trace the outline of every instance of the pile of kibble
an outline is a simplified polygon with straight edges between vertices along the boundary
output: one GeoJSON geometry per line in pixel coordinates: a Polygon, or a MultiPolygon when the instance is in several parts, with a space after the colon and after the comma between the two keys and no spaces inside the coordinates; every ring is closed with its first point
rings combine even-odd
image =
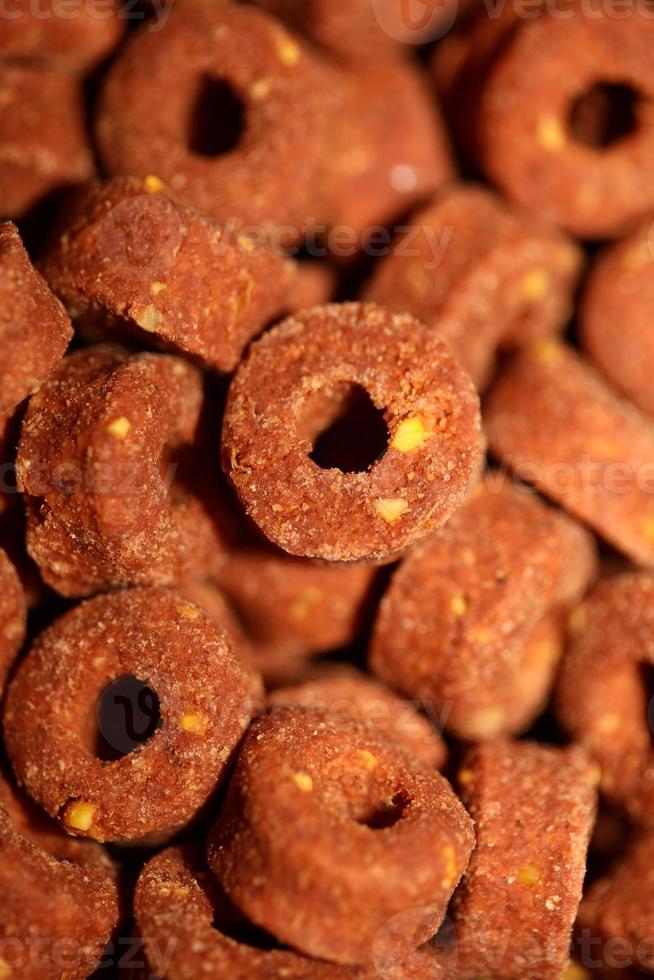
{"type": "Polygon", "coordinates": [[[641,977],[654,970],[654,11],[642,0],[183,0],[8,0],[0,5],[0,924],[0,980],[582,980],[641,977]]]}

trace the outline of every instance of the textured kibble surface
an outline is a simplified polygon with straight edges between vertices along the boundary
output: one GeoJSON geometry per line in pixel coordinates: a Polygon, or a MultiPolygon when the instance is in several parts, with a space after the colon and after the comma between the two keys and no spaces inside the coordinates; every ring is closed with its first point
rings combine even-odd
{"type": "Polygon", "coordinates": [[[445,779],[360,721],[344,716],[336,720],[329,712],[291,707],[276,709],[253,725],[242,748],[224,809],[209,839],[209,862],[231,900],[256,923],[282,941],[306,953],[341,963],[364,963],[371,959],[376,935],[394,914],[407,911],[407,931],[414,948],[434,935],[445,914],[447,904],[467,864],[474,837],[471,822],[445,779]]]}
{"type": "Polygon", "coordinates": [[[68,832],[98,840],[133,841],[167,838],[186,824],[216,789],[251,714],[249,673],[227,633],[214,624],[199,608],[165,590],[137,590],[94,598],[67,613],[37,639],[10,685],[3,718],[6,747],[19,782],[68,832]],[[133,676],[147,686],[158,699],[160,722],[151,737],[136,749],[108,762],[99,755],[95,703],[108,686],[123,676],[133,676]]]}
{"type": "Polygon", "coordinates": [[[0,0],[0,980],[626,980],[654,975],[654,333],[654,15],[647,2],[394,0],[0,0]]]}
{"type": "Polygon", "coordinates": [[[223,465],[251,518],[270,539],[292,554],[336,560],[389,557],[438,528],[461,502],[478,475],[481,456],[478,398],[470,381],[441,340],[409,315],[391,314],[373,304],[346,304],[315,308],[283,322],[254,345],[231,385],[222,436],[223,465]],[[344,472],[336,466],[321,468],[310,458],[314,440],[342,413],[344,399],[355,386],[367,393],[377,411],[383,414],[388,436],[380,457],[362,472],[344,472]]]}

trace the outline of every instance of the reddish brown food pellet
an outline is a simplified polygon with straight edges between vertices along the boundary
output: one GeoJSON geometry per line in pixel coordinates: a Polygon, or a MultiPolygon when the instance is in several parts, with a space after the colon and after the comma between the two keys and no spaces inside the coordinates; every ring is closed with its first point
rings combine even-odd
{"type": "Polygon", "coordinates": [[[209,863],[229,897],[242,912],[281,941],[307,954],[347,965],[371,960],[377,932],[397,913],[405,911],[414,948],[432,937],[442,920],[450,898],[466,866],[474,838],[471,821],[444,778],[367,725],[355,719],[298,707],[277,709],[253,724],[241,749],[224,808],[209,838],[209,863]]]}
{"type": "Polygon", "coordinates": [[[557,749],[533,743],[497,741],[470,750],[459,774],[462,797],[474,821],[478,841],[450,912],[456,941],[452,954],[453,975],[464,980],[487,976],[497,980],[559,980],[569,962],[572,927],[580,903],[587,851],[596,811],[596,778],[586,754],[577,748],[557,749]]]}
{"type": "Polygon", "coordinates": [[[111,870],[91,861],[80,864],[57,859],[24,838],[14,827],[5,807],[0,803],[0,965],[0,975],[8,978],[19,977],[23,980],[44,980],[56,977],[83,980],[99,966],[104,948],[118,922],[119,909],[115,877],[111,870]]]}
{"type": "Polygon", "coordinates": [[[409,546],[443,524],[461,502],[478,475],[481,458],[478,399],[468,376],[460,369],[442,340],[409,315],[392,314],[372,304],[350,304],[319,307],[287,319],[254,344],[231,384],[223,427],[223,465],[250,516],[269,539],[293,555],[338,560],[385,558],[409,546]],[[366,468],[345,472],[337,467],[322,468],[310,458],[316,439],[340,417],[349,397],[361,388],[383,418],[388,436],[382,455],[366,468]]]}
{"type": "Polygon", "coordinates": [[[23,589],[15,568],[4,550],[0,547],[0,698],[3,691],[7,677],[17,654],[25,638],[26,628],[26,604],[23,589]]]}
{"type": "MultiPolygon", "coordinates": [[[[20,665],[8,689],[4,715],[5,745],[18,781],[40,805],[70,833],[102,841],[155,843],[166,839],[188,824],[218,787],[232,754],[251,716],[251,676],[228,634],[207,617],[200,608],[166,590],[142,589],[99,596],[77,606],[40,635],[20,665]],[[105,733],[96,717],[103,694],[117,679],[132,676],[148,688],[158,701],[159,720],[151,704],[150,719],[159,723],[153,735],[130,751],[105,759],[98,746],[101,735],[111,748],[119,748],[113,729],[105,733]]],[[[128,735],[134,725],[127,705],[123,725],[128,735]]]]}
{"type": "Polygon", "coordinates": [[[288,290],[294,276],[294,264],[250,239],[220,226],[190,209],[178,204],[156,176],[143,179],[121,178],[92,185],[79,196],[62,225],[57,239],[49,248],[40,267],[48,281],[76,319],[92,316],[100,318],[107,334],[121,327],[136,334],[139,341],[193,356],[206,367],[227,373],[236,367],[249,340],[286,307],[288,290]]]}
{"type": "Polygon", "coordinates": [[[120,17],[117,4],[63,4],[58,0],[39,0],[38,5],[31,0],[14,0],[10,9],[4,10],[0,22],[0,57],[3,61],[35,63],[66,71],[88,72],[100,63],[117,45],[125,28],[126,20],[120,17]]]}
{"type": "Polygon", "coordinates": [[[654,22],[635,8],[616,18],[609,9],[597,9],[590,18],[580,5],[571,5],[563,18],[546,8],[536,16],[507,18],[508,30],[499,32],[498,49],[478,91],[477,149],[485,172],[509,198],[582,238],[597,239],[620,236],[654,208],[654,193],[650,177],[654,156],[654,118],[650,109],[654,91],[654,68],[650,54],[654,40],[654,22]],[[600,119],[583,120],[584,104],[596,97],[608,101],[608,109],[599,108],[600,119]],[[618,124],[611,129],[611,118],[618,124]]]}
{"type": "Polygon", "coordinates": [[[355,970],[312,960],[290,950],[256,948],[257,932],[250,927],[253,943],[248,943],[247,925],[230,905],[201,858],[189,849],[169,848],[145,864],[136,888],[134,906],[136,925],[152,969],[172,980],[194,980],[203,975],[232,980],[272,980],[283,977],[287,980],[341,980],[357,977],[355,970]],[[241,927],[242,937],[235,939],[230,936],[233,925],[241,927]]]}
{"type": "Polygon", "coordinates": [[[585,602],[572,614],[570,622],[571,640],[564,658],[556,699],[557,716],[573,737],[587,748],[602,769],[602,788],[606,796],[629,815],[636,823],[654,827],[654,759],[651,730],[653,718],[646,671],[654,662],[654,578],[648,574],[628,573],[600,583],[585,602]]]}
{"type": "Polygon", "coordinates": [[[594,959],[607,960],[609,966],[618,958],[621,965],[631,964],[648,973],[654,972],[654,879],[652,875],[654,860],[654,836],[650,833],[636,834],[608,872],[593,884],[581,904],[578,926],[582,939],[587,935],[596,942],[593,947],[594,959]],[[601,953],[597,948],[598,938],[601,944],[601,953]]]}
{"type": "Polygon", "coordinates": [[[145,26],[129,41],[104,82],[97,120],[97,134],[104,165],[111,175],[129,173],[144,178],[157,166],[157,173],[181,199],[218,220],[257,225],[279,233],[282,225],[290,235],[303,226],[308,216],[324,210],[319,177],[333,112],[335,72],[277,21],[254,8],[229,4],[189,4],[172,13],[162,31],[150,32],[145,26]]]}
{"type": "Polygon", "coordinates": [[[545,336],[563,328],[572,310],[572,295],[581,266],[581,254],[572,241],[506,204],[486,189],[472,185],[454,185],[442,192],[428,208],[413,215],[408,229],[399,236],[390,255],[380,261],[365,291],[365,297],[397,312],[410,312],[446,340],[461,364],[480,388],[487,386],[498,350],[519,347],[539,336],[545,336]]]}
{"type": "Polygon", "coordinates": [[[28,514],[27,547],[46,582],[64,596],[80,596],[111,587],[130,585],[166,585],[192,578],[212,567],[221,538],[203,501],[181,483],[182,469],[169,488],[168,455],[180,454],[196,437],[203,404],[203,380],[198,370],[179,358],[158,354],[129,355],[115,347],[97,346],[68,355],[31,401],[22,428],[17,464],[19,486],[27,498],[28,514]]]}
{"type": "Polygon", "coordinates": [[[441,736],[420,709],[420,704],[407,701],[377,681],[346,665],[325,664],[307,668],[305,677],[298,684],[278,688],[268,697],[271,705],[296,705],[320,710],[337,718],[343,715],[358,718],[380,731],[390,740],[408,749],[427,766],[441,768],[446,761],[447,749],[441,736]]]}
{"type": "Polygon", "coordinates": [[[445,527],[408,555],[394,576],[379,611],[371,646],[371,667],[386,683],[412,697],[426,700],[449,730],[462,739],[483,739],[525,730],[545,706],[563,647],[556,617],[580,599],[598,567],[592,537],[583,529],[530,494],[519,491],[493,473],[445,527]]]}
{"type": "Polygon", "coordinates": [[[7,218],[22,218],[46,196],[89,179],[94,174],[94,165],[85,125],[82,93],[78,82],[66,74],[0,63],[0,216],[7,218]]]}
{"type": "Polygon", "coordinates": [[[654,339],[652,335],[650,312],[654,303],[654,222],[648,220],[637,232],[604,251],[594,265],[581,303],[581,340],[585,350],[611,384],[621,391],[646,413],[654,414],[654,394],[651,381],[654,364],[654,339]]]}
{"type": "Polygon", "coordinates": [[[6,412],[32,393],[49,374],[64,354],[73,333],[70,321],[61,304],[52,294],[41,276],[33,267],[15,226],[8,222],[0,225],[0,413],[6,412]]]}
{"type": "Polygon", "coordinates": [[[651,420],[611,390],[598,373],[571,348],[554,341],[545,341],[522,352],[501,376],[486,402],[484,421],[491,451],[525,481],[531,483],[637,563],[654,565],[654,496],[651,489],[654,478],[654,427],[651,420]]]}

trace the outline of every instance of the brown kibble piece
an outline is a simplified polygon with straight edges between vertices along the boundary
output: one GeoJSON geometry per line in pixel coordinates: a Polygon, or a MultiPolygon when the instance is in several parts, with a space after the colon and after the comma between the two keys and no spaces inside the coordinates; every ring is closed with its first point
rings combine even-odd
{"type": "MultiPolygon", "coordinates": [[[[166,839],[188,824],[220,784],[230,757],[251,717],[251,672],[241,660],[230,637],[195,606],[173,593],[154,588],[101,595],[72,609],[38,637],[9,685],[4,714],[5,743],[16,777],[34,799],[70,833],[102,841],[155,843],[166,839]],[[123,677],[136,677],[158,700],[159,725],[151,736],[128,753],[104,759],[98,749],[99,735],[112,747],[113,731],[103,731],[95,718],[100,698],[112,683],[123,677]]],[[[130,733],[130,707],[125,706],[124,729],[130,733]]],[[[150,721],[158,721],[150,704],[150,721]]]]}
{"type": "Polygon", "coordinates": [[[241,750],[224,809],[209,839],[209,863],[230,898],[250,919],[282,941],[307,954],[346,964],[370,961],[376,935],[396,913],[406,912],[409,937],[415,948],[434,934],[443,918],[450,897],[467,863],[474,837],[470,821],[445,779],[359,720],[296,707],[277,709],[253,724],[241,750]]]}
{"type": "Polygon", "coordinates": [[[602,770],[602,788],[606,796],[628,814],[634,822],[654,829],[654,784],[651,777],[654,761],[651,734],[652,717],[646,669],[654,663],[654,578],[648,574],[627,573],[600,583],[570,618],[570,641],[563,663],[556,699],[558,717],[570,734],[588,749],[602,770]]]}
{"type": "Polygon", "coordinates": [[[175,202],[172,193],[156,178],[119,178],[91,185],[72,203],[58,235],[41,262],[44,275],[76,319],[95,317],[108,335],[121,329],[134,333],[141,342],[192,356],[206,367],[226,373],[236,368],[247,342],[286,307],[287,294],[294,275],[294,265],[261,244],[226,228],[175,202]]]}
{"type": "Polygon", "coordinates": [[[57,859],[24,838],[14,827],[5,807],[0,803],[0,951],[1,975],[3,979],[38,980],[64,976],[73,980],[84,980],[100,963],[104,948],[118,922],[119,909],[115,876],[112,869],[91,861],[81,864],[57,859]]]}
{"type": "Polygon", "coordinates": [[[646,413],[654,414],[654,391],[652,385],[652,375],[654,371],[654,336],[651,329],[651,311],[654,305],[654,223],[650,220],[629,237],[606,249],[597,260],[591,273],[581,304],[581,339],[586,352],[612,385],[622,392],[646,413]]]}
{"type": "Polygon", "coordinates": [[[294,685],[278,688],[268,697],[271,705],[294,705],[318,709],[337,718],[343,715],[358,718],[383,733],[386,738],[407,748],[428,767],[441,768],[445,763],[447,751],[444,741],[416,703],[405,700],[377,681],[346,665],[326,664],[307,668],[304,679],[294,685]]]}
{"type": "Polygon", "coordinates": [[[250,516],[269,539],[293,555],[335,560],[374,559],[391,556],[439,527],[451,516],[477,477],[481,460],[478,399],[469,378],[458,366],[442,341],[411,316],[392,314],[370,303],[322,306],[287,319],[254,344],[231,384],[223,429],[223,465],[250,516]],[[386,446],[378,460],[348,473],[335,466],[323,468],[310,458],[316,441],[344,412],[354,392],[370,399],[387,427],[386,446]]]}
{"type": "Polygon", "coordinates": [[[554,340],[539,343],[521,353],[500,377],[488,399],[484,418],[490,449],[521,478],[534,485],[640,565],[654,565],[654,497],[651,490],[654,453],[654,427],[651,420],[612,391],[600,376],[571,348],[554,340]]]}
{"type": "Polygon", "coordinates": [[[47,195],[89,179],[95,170],[86,130],[81,87],[77,81],[66,74],[1,63],[0,68],[0,217],[21,219],[47,195]]]}
{"type": "Polygon", "coordinates": [[[26,604],[23,589],[16,570],[4,550],[0,548],[0,698],[6,681],[16,656],[25,638],[26,630],[26,604]]]}
{"type": "Polygon", "coordinates": [[[570,605],[579,601],[598,568],[593,540],[586,531],[530,494],[516,489],[500,474],[492,474],[442,529],[409,554],[395,574],[380,607],[371,645],[371,667],[386,683],[410,697],[427,701],[449,730],[461,739],[485,739],[526,730],[545,706],[563,648],[558,619],[570,605]]]}
{"type": "Polygon", "coordinates": [[[556,749],[533,743],[497,741],[472,749],[465,759],[459,777],[463,799],[476,825],[477,844],[450,912],[457,943],[451,953],[454,975],[462,980],[487,976],[499,980],[559,980],[568,964],[572,929],[581,897],[588,845],[595,817],[596,793],[593,770],[585,753],[576,748],[556,749]]]}
{"type": "Polygon", "coordinates": [[[390,255],[381,261],[365,291],[364,297],[399,312],[409,312],[440,334],[480,389],[488,384],[499,349],[518,348],[540,336],[546,336],[563,328],[572,308],[572,294],[582,264],[581,254],[572,241],[506,204],[486,189],[472,185],[454,185],[442,192],[428,208],[413,215],[409,228],[399,236],[390,255]]]}
{"type": "Polygon", "coordinates": [[[106,588],[130,585],[168,585],[191,578],[212,567],[221,540],[203,501],[183,485],[184,467],[166,472],[169,456],[186,451],[196,438],[203,404],[203,380],[198,370],[179,358],[158,354],[129,355],[117,347],[99,346],[78,351],[66,358],[30,402],[22,430],[17,459],[18,483],[28,502],[27,547],[47,583],[64,596],[82,596],[106,588]],[[176,479],[168,486],[171,471],[176,479]]]}
{"type": "Polygon", "coordinates": [[[9,222],[0,224],[0,413],[7,412],[35,390],[50,373],[64,354],[73,333],[70,321],[59,301],[52,294],[41,276],[33,267],[15,226],[9,222]]]}

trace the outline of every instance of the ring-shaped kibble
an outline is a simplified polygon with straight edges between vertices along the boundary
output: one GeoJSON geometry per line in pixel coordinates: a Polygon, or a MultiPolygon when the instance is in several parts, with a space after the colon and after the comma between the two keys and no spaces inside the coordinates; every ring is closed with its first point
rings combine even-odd
{"type": "Polygon", "coordinates": [[[166,590],[142,589],[107,594],[84,602],[59,619],[37,639],[9,685],[4,714],[5,745],[17,779],[30,795],[71,834],[126,843],[164,841],[188,823],[216,790],[251,715],[251,676],[228,635],[196,606],[166,590]],[[116,691],[114,683],[125,678],[139,682],[138,697],[116,691]],[[102,697],[108,693],[110,701],[105,715],[102,697]]]}
{"type": "Polygon", "coordinates": [[[609,965],[619,949],[622,965],[630,964],[650,973],[654,970],[654,950],[652,944],[654,925],[654,885],[651,870],[654,860],[654,834],[649,831],[634,834],[607,872],[593,882],[583,900],[579,912],[578,925],[581,935],[592,937],[596,949],[600,945],[599,958],[609,965]]]}
{"type": "Polygon", "coordinates": [[[484,405],[484,426],[491,452],[521,479],[534,486],[638,564],[654,566],[654,497],[653,493],[654,425],[651,419],[612,389],[594,368],[570,346],[550,338],[526,348],[502,371],[484,405]]]}
{"type": "Polygon", "coordinates": [[[634,9],[617,20],[608,9],[598,9],[593,17],[587,16],[582,5],[573,5],[563,19],[548,10],[515,22],[483,80],[477,132],[478,151],[485,173],[513,200],[582,238],[596,239],[620,236],[654,208],[654,191],[650,177],[654,160],[654,65],[650,56],[654,41],[654,22],[634,9]]]}
{"type": "Polygon", "coordinates": [[[564,658],[556,698],[557,716],[568,732],[590,752],[602,771],[602,790],[607,796],[637,823],[654,829],[654,787],[651,775],[654,765],[652,734],[654,727],[654,709],[647,675],[654,664],[654,578],[649,574],[628,573],[599,584],[570,618],[571,640],[564,658]]]}
{"type": "Polygon", "coordinates": [[[407,932],[415,948],[432,937],[439,927],[452,894],[466,866],[474,841],[472,823],[445,778],[360,720],[318,710],[290,707],[276,709],[252,724],[239,755],[224,808],[209,838],[209,863],[230,899],[250,920],[286,944],[309,955],[344,964],[366,963],[372,959],[375,937],[393,915],[408,910],[407,932]]]}
{"type": "Polygon", "coordinates": [[[25,638],[27,613],[24,591],[18,573],[4,550],[0,547],[0,698],[6,681],[16,656],[25,638]]]}
{"type": "Polygon", "coordinates": [[[73,333],[70,321],[60,302],[52,294],[41,276],[33,267],[16,228],[11,222],[0,224],[0,415],[14,407],[40,385],[64,354],[73,333]]]}
{"type": "Polygon", "coordinates": [[[271,980],[276,977],[292,980],[345,980],[360,977],[354,969],[312,960],[290,950],[275,948],[274,940],[264,935],[265,949],[258,931],[244,921],[230,904],[206,867],[206,862],[190,848],[169,848],[156,856],[145,865],[137,884],[134,899],[135,925],[151,969],[172,980],[194,980],[203,975],[232,980],[271,980]]]}
{"type": "Polygon", "coordinates": [[[182,200],[218,220],[252,224],[290,235],[306,223],[307,216],[323,216],[320,175],[325,165],[326,138],[333,115],[332,102],[336,94],[333,71],[276,20],[251,7],[220,3],[185,4],[171,12],[162,30],[153,33],[146,24],[127,44],[104,81],[97,120],[99,147],[106,170],[112,175],[132,174],[145,179],[156,165],[157,173],[182,200]]]}
{"type": "Polygon", "coordinates": [[[552,686],[562,650],[562,629],[558,621],[570,606],[579,602],[597,571],[596,549],[590,533],[531,494],[519,491],[499,473],[493,471],[441,530],[409,553],[396,572],[380,605],[371,646],[370,661],[372,670],[395,690],[430,704],[450,732],[465,740],[485,739],[525,731],[543,709],[552,686]]]}
{"type": "Polygon", "coordinates": [[[442,340],[409,315],[392,314],[373,304],[348,303],[315,308],[284,321],[256,342],[231,383],[224,421],[222,443],[223,465],[248,513],[268,538],[291,554],[334,560],[377,559],[393,555],[441,526],[452,514],[478,476],[482,456],[478,396],[469,378],[458,365],[442,340]],[[345,472],[331,459],[324,468],[312,459],[318,438],[340,421],[351,447],[367,458],[345,472]],[[347,420],[354,401],[368,407],[367,420],[378,428],[371,439],[370,428],[347,420]],[[367,457],[373,447],[379,458],[370,461],[367,457]]]}
{"type": "Polygon", "coordinates": [[[0,19],[0,51],[5,62],[40,64],[65,72],[88,72],[107,56],[118,43],[126,27],[126,18],[119,15],[118,5],[104,4],[101,9],[94,4],[78,4],[68,8],[58,0],[39,0],[39,5],[23,0],[18,0],[0,19]]]}
{"type": "Polygon", "coordinates": [[[427,208],[413,214],[410,226],[397,239],[392,252],[378,263],[363,297],[398,312],[409,312],[443,336],[460,363],[470,374],[478,388],[484,388],[490,380],[499,349],[523,347],[528,342],[561,330],[569,317],[574,289],[582,263],[581,252],[571,240],[506,204],[490,191],[474,185],[453,185],[443,190],[427,208]]]}
{"type": "Polygon", "coordinates": [[[158,177],[150,176],[144,179],[122,178],[92,184],[72,202],[41,262],[43,274],[77,320],[92,316],[108,336],[124,330],[135,333],[140,342],[189,355],[210,369],[227,372],[236,368],[247,342],[285,309],[288,290],[294,275],[294,264],[260,244],[225,229],[191,209],[177,203],[158,177]]]}
{"type": "Polygon", "coordinates": [[[203,406],[203,378],[198,370],[179,358],[161,354],[128,354],[116,347],[98,346],[78,351],[65,358],[50,378],[31,399],[21,433],[17,461],[18,483],[28,502],[27,546],[47,583],[64,596],[84,596],[109,587],[132,585],[170,585],[210,570],[221,541],[205,503],[181,482],[185,472],[183,451],[196,439],[203,406]]]}
{"type": "Polygon", "coordinates": [[[633,234],[604,250],[592,268],[581,303],[580,320],[581,342],[586,352],[613,386],[622,392],[645,412],[654,415],[654,392],[651,380],[654,367],[654,337],[652,333],[650,312],[654,304],[654,221],[648,220],[633,234]]]}
{"type": "Polygon", "coordinates": [[[596,772],[585,752],[576,747],[559,749],[534,743],[499,740],[471,749],[458,776],[463,800],[475,823],[477,842],[467,870],[450,910],[455,943],[450,955],[454,961],[451,975],[468,980],[479,977],[500,977],[504,980],[553,980],[562,976],[569,962],[572,929],[581,898],[588,846],[596,815],[596,772]]]}
{"type": "Polygon", "coordinates": [[[23,980],[43,980],[47,977],[66,977],[72,980],[85,980],[100,964],[104,949],[118,923],[119,902],[116,878],[113,869],[91,861],[80,864],[54,857],[24,838],[15,828],[5,807],[0,804],[0,975],[8,978],[19,977],[23,980]]]}
{"type": "Polygon", "coordinates": [[[448,747],[432,723],[421,710],[421,704],[408,701],[378,681],[345,664],[318,664],[309,665],[296,683],[275,689],[268,697],[268,705],[297,705],[321,710],[332,714],[337,718],[343,715],[358,718],[382,732],[386,738],[407,748],[426,765],[439,769],[445,764],[448,747]]]}
{"type": "Polygon", "coordinates": [[[23,218],[48,195],[61,191],[91,178],[94,173],[94,164],[86,127],[82,88],[78,80],[65,73],[5,63],[0,64],[0,178],[0,215],[6,218],[23,218]]]}

